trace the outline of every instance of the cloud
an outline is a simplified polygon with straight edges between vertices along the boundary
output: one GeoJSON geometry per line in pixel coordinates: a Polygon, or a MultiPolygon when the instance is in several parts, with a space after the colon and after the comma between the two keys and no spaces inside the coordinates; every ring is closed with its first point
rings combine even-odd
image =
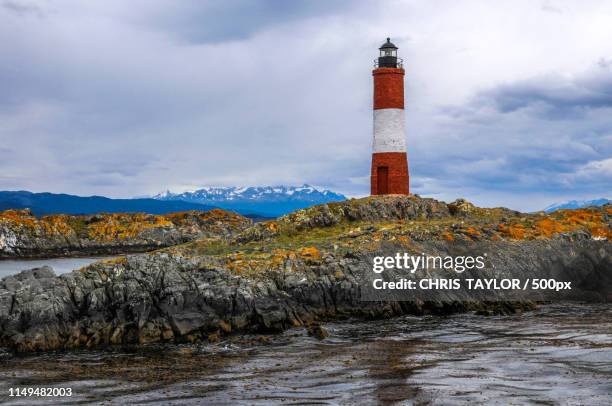
{"type": "Polygon", "coordinates": [[[562,119],[570,115],[581,116],[590,109],[612,107],[612,67],[600,61],[592,71],[577,77],[564,77],[554,73],[549,75],[515,83],[502,85],[479,95],[481,104],[493,103],[495,108],[504,113],[511,112],[521,109],[531,108],[552,119],[562,119]]]}
{"type": "MultiPolygon", "coordinates": [[[[333,0],[322,2],[306,0],[294,0],[290,1],[276,0],[260,0],[255,2],[248,0],[234,0],[212,1],[205,2],[193,0],[189,0],[182,3],[180,8],[169,7],[171,3],[166,1],[157,3],[152,7],[150,1],[141,2],[142,7],[145,11],[142,16],[130,16],[131,19],[137,21],[146,27],[162,31],[175,38],[191,43],[221,43],[229,41],[244,40],[253,36],[260,32],[284,25],[297,23],[301,20],[333,15],[359,6],[360,1],[340,0],[333,0]]],[[[269,44],[271,52],[277,52],[281,54],[287,51],[276,47],[280,44],[284,45],[283,41],[278,42],[274,41],[269,44]]]]}
{"type": "Polygon", "coordinates": [[[20,16],[32,16],[40,17],[44,16],[43,9],[36,4],[31,2],[26,1],[4,0],[0,3],[0,7],[13,13],[20,16]]]}
{"type": "Polygon", "coordinates": [[[543,3],[542,1],[541,9],[546,12],[555,13],[563,13],[563,9],[558,6],[557,5],[550,1],[544,1],[543,3]]]}
{"type": "Polygon", "coordinates": [[[598,161],[593,161],[589,162],[582,167],[578,172],[591,172],[602,175],[607,176],[612,176],[612,158],[602,160],[598,161]]]}
{"type": "Polygon", "coordinates": [[[578,178],[582,178],[586,177],[588,179],[595,177],[601,177],[603,181],[612,181],[612,157],[607,159],[596,161],[591,161],[579,167],[575,174],[578,178]]]}
{"type": "MultiPolygon", "coordinates": [[[[438,182],[416,186],[425,194],[438,190],[451,190],[457,193],[480,194],[487,189],[491,195],[504,196],[506,191],[518,194],[597,195],[610,195],[608,171],[612,152],[612,68],[599,64],[580,73],[566,77],[557,76],[549,80],[552,75],[507,83],[476,93],[471,100],[460,106],[442,107],[439,120],[427,124],[428,143],[418,144],[417,157],[437,155],[435,162],[418,158],[412,167],[438,182]],[[432,144],[437,146],[435,151],[431,150],[432,144]]],[[[489,198],[490,202],[503,205],[503,199],[489,198]]]]}
{"type": "Polygon", "coordinates": [[[0,150],[0,188],[120,196],[148,195],[168,188],[177,191],[207,185],[317,184],[355,196],[368,194],[371,146],[371,70],[377,47],[391,35],[405,61],[407,134],[413,191],[450,200],[462,196],[485,205],[512,205],[521,209],[536,209],[567,197],[597,197],[610,191],[590,164],[611,158],[611,130],[610,6],[596,2],[570,3],[518,1],[502,8],[485,1],[466,4],[447,2],[186,1],[136,0],[127,7],[119,1],[1,2],[0,27],[2,63],[0,67],[0,146],[11,151],[0,150]]]}

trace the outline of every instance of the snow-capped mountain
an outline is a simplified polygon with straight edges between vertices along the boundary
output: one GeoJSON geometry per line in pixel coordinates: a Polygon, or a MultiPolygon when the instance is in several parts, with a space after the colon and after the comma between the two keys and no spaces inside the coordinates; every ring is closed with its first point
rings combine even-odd
{"type": "Polygon", "coordinates": [[[574,209],[592,206],[602,206],[609,203],[612,203],[612,200],[604,198],[599,199],[591,200],[573,200],[561,203],[556,203],[545,208],[544,211],[548,213],[553,212],[557,210],[564,209],[574,209]]]}
{"type": "Polygon", "coordinates": [[[345,200],[346,196],[327,190],[320,190],[310,185],[305,184],[301,186],[273,186],[251,187],[205,187],[194,191],[175,194],[169,191],[162,192],[152,197],[156,200],[177,200],[195,203],[208,204],[246,214],[257,214],[265,216],[274,217],[285,214],[291,211],[318,204],[345,200]]]}

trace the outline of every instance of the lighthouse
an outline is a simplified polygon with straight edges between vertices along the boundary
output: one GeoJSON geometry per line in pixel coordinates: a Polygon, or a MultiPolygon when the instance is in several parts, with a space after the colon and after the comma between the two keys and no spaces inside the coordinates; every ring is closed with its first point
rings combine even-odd
{"type": "Polygon", "coordinates": [[[404,93],[404,71],[401,58],[397,57],[397,48],[388,37],[386,42],[379,48],[380,54],[375,63],[375,68],[373,72],[373,147],[371,173],[371,195],[398,194],[409,195],[409,178],[405,134],[404,93]]]}

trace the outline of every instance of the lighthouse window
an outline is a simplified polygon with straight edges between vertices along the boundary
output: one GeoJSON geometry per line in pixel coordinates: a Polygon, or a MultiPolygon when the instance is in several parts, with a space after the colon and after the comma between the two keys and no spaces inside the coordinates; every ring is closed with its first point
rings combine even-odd
{"type": "Polygon", "coordinates": [[[380,52],[380,56],[383,57],[395,57],[397,56],[396,49],[388,48],[386,49],[381,49],[380,52]]]}

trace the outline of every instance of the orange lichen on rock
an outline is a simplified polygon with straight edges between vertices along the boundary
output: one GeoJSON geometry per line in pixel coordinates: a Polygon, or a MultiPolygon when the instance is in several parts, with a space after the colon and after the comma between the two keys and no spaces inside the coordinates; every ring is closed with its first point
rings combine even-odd
{"type": "Polygon", "coordinates": [[[588,209],[563,210],[550,214],[545,218],[527,215],[521,218],[516,219],[508,224],[502,223],[497,226],[497,230],[502,237],[519,240],[520,239],[550,238],[562,233],[570,233],[578,231],[584,231],[590,233],[593,238],[604,238],[609,239],[612,235],[610,228],[609,221],[606,216],[608,208],[603,209],[597,208],[586,208],[588,209]]]}
{"type": "Polygon", "coordinates": [[[397,237],[398,240],[404,243],[408,243],[410,242],[410,238],[406,236],[401,235],[397,237]]]}
{"type": "Polygon", "coordinates": [[[442,236],[445,240],[450,241],[454,241],[455,238],[454,238],[453,234],[448,231],[444,231],[446,232],[443,232],[442,236]]]}
{"type": "Polygon", "coordinates": [[[236,213],[219,209],[214,209],[207,211],[184,211],[167,214],[162,216],[178,225],[191,222],[194,217],[201,221],[206,222],[221,222],[235,225],[241,223],[250,222],[246,218],[236,213]]]}
{"type": "Polygon", "coordinates": [[[283,269],[287,261],[296,258],[296,254],[292,251],[280,249],[275,249],[270,252],[263,252],[254,254],[246,255],[240,252],[234,253],[226,256],[225,261],[225,266],[235,274],[247,274],[252,275],[261,274],[271,270],[276,270],[283,269]]]}
{"type": "Polygon", "coordinates": [[[45,216],[39,219],[34,216],[30,210],[25,209],[23,210],[7,210],[0,213],[0,223],[4,223],[17,229],[26,229],[33,234],[42,236],[47,235],[52,236],[56,235],[69,236],[75,233],[69,222],[70,216],[64,215],[53,215],[45,216]]]}
{"type": "Polygon", "coordinates": [[[575,210],[561,210],[560,213],[562,217],[562,221],[571,224],[579,225],[583,225],[595,222],[601,222],[601,212],[596,212],[586,209],[577,209],[575,210]]]}
{"type": "Polygon", "coordinates": [[[99,220],[88,225],[88,236],[93,239],[107,241],[127,239],[136,237],[145,230],[151,228],[167,227],[169,228],[175,226],[172,222],[163,216],[155,215],[150,215],[139,213],[134,214],[111,214],[103,216],[99,220]]]}
{"type": "Polygon", "coordinates": [[[610,240],[612,240],[612,230],[608,227],[595,225],[590,228],[590,230],[592,237],[596,238],[600,238],[610,240]]]}
{"type": "Polygon", "coordinates": [[[270,265],[272,269],[278,269],[282,268],[287,260],[295,260],[297,257],[295,252],[289,250],[283,249],[273,249],[271,253],[271,263],[270,265]]]}
{"type": "Polygon", "coordinates": [[[11,210],[6,210],[0,213],[0,222],[8,223],[14,225],[18,227],[26,227],[34,230],[37,226],[37,220],[31,212],[31,211],[27,209],[21,210],[11,210]]]}
{"type": "Polygon", "coordinates": [[[307,259],[315,260],[319,260],[321,257],[321,255],[319,251],[316,247],[312,246],[310,247],[305,247],[300,250],[300,256],[307,259]]]}
{"type": "Polygon", "coordinates": [[[56,234],[67,235],[74,234],[75,232],[68,222],[70,216],[64,215],[55,215],[51,216],[46,216],[42,217],[39,223],[47,234],[56,234]]]}
{"type": "Polygon", "coordinates": [[[513,224],[507,226],[503,224],[498,225],[498,230],[506,237],[517,240],[524,239],[526,235],[525,232],[525,225],[519,223],[513,224]]]}
{"type": "Polygon", "coordinates": [[[228,269],[232,270],[235,274],[240,274],[257,270],[259,267],[259,263],[261,259],[246,259],[243,253],[234,253],[229,255],[228,255],[225,262],[228,269]]]}
{"type": "Polygon", "coordinates": [[[247,271],[251,270],[250,262],[246,261],[247,262],[240,260],[233,261],[228,259],[226,263],[226,267],[234,273],[237,274],[241,274],[246,272],[247,271]]]}
{"type": "Polygon", "coordinates": [[[561,232],[566,231],[566,227],[558,221],[550,218],[546,218],[535,223],[535,229],[538,234],[545,237],[550,237],[561,232]]]}
{"type": "Polygon", "coordinates": [[[480,232],[473,227],[468,227],[466,230],[467,233],[473,236],[480,236],[481,234],[480,232]]]}
{"type": "Polygon", "coordinates": [[[606,216],[612,214],[612,209],[606,206],[604,210],[590,208],[586,209],[568,210],[564,210],[560,211],[561,221],[566,223],[571,229],[584,228],[588,230],[594,238],[599,238],[612,239],[612,230],[610,229],[609,220],[604,220],[604,211],[606,216]]]}

